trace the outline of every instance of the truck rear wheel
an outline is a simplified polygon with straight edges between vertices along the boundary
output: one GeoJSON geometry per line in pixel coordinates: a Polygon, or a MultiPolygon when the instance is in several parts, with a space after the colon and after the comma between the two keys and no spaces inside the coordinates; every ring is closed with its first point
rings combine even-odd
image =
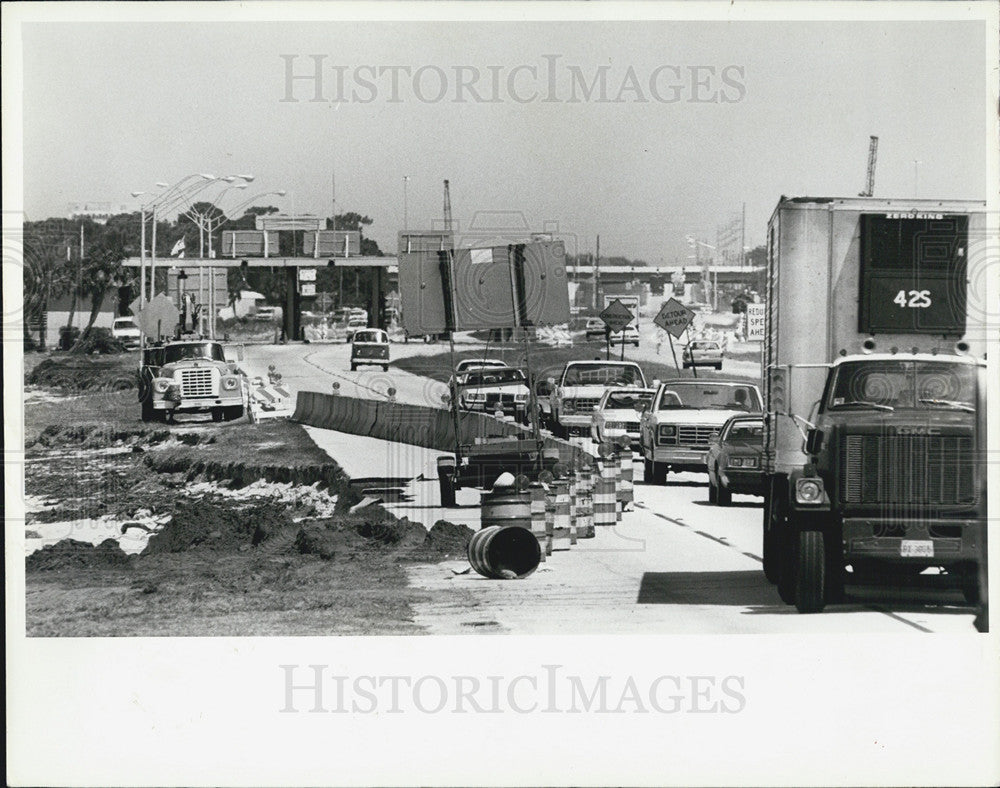
{"type": "Polygon", "coordinates": [[[795,576],[794,588],[796,609],[801,613],[821,612],[825,606],[826,576],[827,560],[823,532],[814,530],[800,531],[797,538],[797,547],[793,565],[795,576]]]}

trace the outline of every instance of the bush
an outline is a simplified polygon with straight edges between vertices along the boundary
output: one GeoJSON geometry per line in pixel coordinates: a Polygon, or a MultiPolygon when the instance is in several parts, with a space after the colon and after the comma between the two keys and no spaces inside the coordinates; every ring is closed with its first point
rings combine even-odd
{"type": "Polygon", "coordinates": [[[78,339],[80,335],[80,329],[74,326],[64,326],[59,328],[59,349],[68,351],[78,339]]]}
{"type": "Polygon", "coordinates": [[[82,342],[75,346],[74,352],[90,354],[97,353],[102,355],[126,352],[126,348],[120,340],[112,336],[110,329],[104,328],[91,328],[90,332],[83,338],[82,342]]]}

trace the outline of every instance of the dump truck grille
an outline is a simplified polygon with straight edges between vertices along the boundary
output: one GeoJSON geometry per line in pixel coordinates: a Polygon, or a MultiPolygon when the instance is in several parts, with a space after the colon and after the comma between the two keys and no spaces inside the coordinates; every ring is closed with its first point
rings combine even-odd
{"type": "Polygon", "coordinates": [[[213,370],[209,368],[202,369],[181,370],[181,393],[183,397],[209,397],[214,396],[215,392],[213,382],[213,370]]]}
{"type": "Polygon", "coordinates": [[[846,435],[843,440],[842,500],[847,504],[866,505],[882,505],[887,504],[970,505],[975,503],[975,462],[973,442],[971,436],[906,436],[884,435],[846,435]]]}

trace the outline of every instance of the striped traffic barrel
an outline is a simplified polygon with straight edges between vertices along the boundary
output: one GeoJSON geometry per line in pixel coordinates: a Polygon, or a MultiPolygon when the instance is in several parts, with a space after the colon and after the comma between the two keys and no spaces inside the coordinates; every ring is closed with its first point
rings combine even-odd
{"type": "Polygon", "coordinates": [[[545,489],[539,482],[530,483],[529,489],[531,518],[531,530],[538,541],[541,548],[541,561],[545,562],[545,556],[551,554],[551,545],[546,529],[545,506],[545,489]]]}
{"type": "Polygon", "coordinates": [[[630,446],[622,449],[620,456],[620,484],[616,493],[617,501],[619,502],[621,511],[632,511],[634,498],[634,469],[632,453],[630,446]]]}
{"type": "Polygon", "coordinates": [[[564,479],[558,479],[551,484],[549,493],[553,503],[553,550],[557,551],[570,549],[571,543],[571,535],[569,482],[564,479]]]}
{"type": "Polygon", "coordinates": [[[595,534],[593,519],[593,484],[589,465],[584,464],[579,472],[579,485],[578,508],[576,518],[578,538],[593,538],[595,534]]]}
{"type": "Polygon", "coordinates": [[[481,503],[481,523],[483,528],[494,526],[516,526],[524,528],[530,531],[532,522],[530,493],[526,490],[520,490],[513,486],[505,487],[496,486],[492,491],[483,493],[481,503]]]}
{"type": "Polygon", "coordinates": [[[476,572],[490,579],[513,579],[526,577],[536,570],[541,560],[541,551],[537,540],[530,530],[517,526],[489,526],[475,533],[468,544],[468,556],[470,564],[476,572]]]}
{"type": "Polygon", "coordinates": [[[600,467],[600,475],[595,481],[593,499],[594,525],[598,527],[615,525],[617,519],[617,504],[615,491],[617,478],[617,461],[613,462],[611,457],[601,460],[600,467]]]}
{"type": "Polygon", "coordinates": [[[580,492],[579,477],[574,473],[569,476],[568,482],[569,502],[569,511],[568,515],[569,521],[570,541],[571,545],[576,544],[578,536],[578,525],[577,521],[580,505],[579,496],[580,492]]]}

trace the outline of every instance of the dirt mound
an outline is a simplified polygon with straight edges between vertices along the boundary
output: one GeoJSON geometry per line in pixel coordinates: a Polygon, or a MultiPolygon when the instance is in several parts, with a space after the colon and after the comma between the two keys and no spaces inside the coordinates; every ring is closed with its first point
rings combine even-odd
{"type": "Polygon", "coordinates": [[[425,540],[426,532],[423,526],[406,518],[399,518],[375,504],[354,512],[351,518],[354,530],[362,537],[379,545],[397,550],[413,550],[422,547],[425,540]]]}
{"type": "Polygon", "coordinates": [[[469,543],[474,534],[473,530],[462,524],[457,524],[444,520],[438,520],[427,534],[425,548],[443,554],[465,554],[469,543]]]}
{"type": "Polygon", "coordinates": [[[230,552],[257,546],[292,526],[291,517],[284,507],[266,503],[240,508],[200,500],[179,504],[171,519],[160,532],[151,537],[142,555],[164,553],[177,553],[199,548],[230,552]]]}
{"type": "Polygon", "coordinates": [[[294,546],[298,553],[306,555],[315,555],[325,560],[333,560],[343,547],[343,540],[337,532],[317,525],[309,525],[300,529],[295,537],[294,546]]]}
{"type": "Polygon", "coordinates": [[[137,378],[134,369],[127,366],[128,357],[124,354],[102,358],[75,354],[55,356],[46,359],[40,363],[28,374],[26,384],[71,391],[114,391],[137,388],[137,378]]]}
{"type": "Polygon", "coordinates": [[[71,539],[66,539],[45,547],[33,553],[26,558],[26,572],[43,571],[69,568],[78,569],[94,568],[99,569],[131,568],[132,564],[130,557],[123,551],[115,540],[108,538],[96,546],[89,543],[71,539]]]}

